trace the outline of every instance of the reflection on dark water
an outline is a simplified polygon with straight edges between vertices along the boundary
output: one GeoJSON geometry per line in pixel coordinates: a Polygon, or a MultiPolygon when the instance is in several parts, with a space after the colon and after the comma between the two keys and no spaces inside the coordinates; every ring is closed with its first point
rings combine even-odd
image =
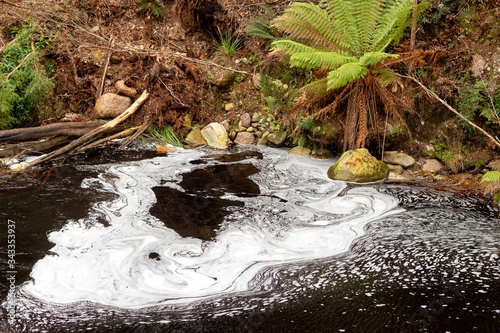
{"type": "Polygon", "coordinates": [[[192,172],[183,175],[183,179],[179,185],[188,193],[211,196],[221,196],[227,193],[242,197],[252,197],[260,194],[260,190],[258,185],[248,177],[258,172],[258,170],[253,164],[241,164],[237,164],[219,165],[209,166],[205,168],[193,170],[192,172]]]}
{"type": "MultiPolygon", "coordinates": [[[[226,207],[235,206],[243,206],[244,202],[219,198],[228,193],[241,197],[256,196],[260,194],[259,186],[248,177],[259,171],[253,164],[237,164],[218,165],[197,169],[183,175],[183,179],[179,184],[185,192],[168,187],[153,187],[157,200],[149,212],[154,216],[164,222],[167,227],[172,229],[183,237],[192,237],[207,241],[215,237],[224,218],[231,213],[226,207]]],[[[234,160],[241,161],[243,154],[239,153],[234,160]]]]}
{"type": "Polygon", "coordinates": [[[216,236],[217,231],[224,219],[230,212],[226,207],[235,206],[243,206],[243,202],[218,198],[213,198],[200,195],[188,194],[172,188],[166,187],[154,187],[153,190],[156,196],[157,201],[150,211],[151,214],[161,220],[168,228],[172,229],[183,237],[192,237],[207,241],[216,236]]]}
{"type": "MultiPolygon", "coordinates": [[[[61,166],[45,167],[45,172],[40,171],[21,174],[9,180],[5,174],[0,179],[0,272],[8,272],[6,260],[7,230],[6,225],[8,220],[14,221],[16,229],[16,282],[21,283],[27,280],[33,265],[45,255],[55,245],[47,240],[47,234],[51,231],[60,229],[70,220],[77,220],[88,217],[89,210],[94,203],[109,200],[113,200],[116,196],[108,192],[99,191],[94,188],[82,188],[81,184],[83,179],[97,176],[99,170],[85,168],[85,166],[94,166],[111,162],[140,160],[156,156],[155,152],[145,150],[141,151],[130,150],[118,151],[107,149],[105,154],[101,151],[91,150],[84,154],[80,154],[69,157],[61,166]]],[[[0,295],[4,298],[7,292],[6,280],[0,275],[0,295]]],[[[99,217],[95,219],[107,226],[106,219],[99,217]]]]}

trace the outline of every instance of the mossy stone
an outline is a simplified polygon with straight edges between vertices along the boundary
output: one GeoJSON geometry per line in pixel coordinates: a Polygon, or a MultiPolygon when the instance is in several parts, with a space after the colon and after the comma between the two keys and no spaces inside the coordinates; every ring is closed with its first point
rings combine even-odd
{"type": "Polygon", "coordinates": [[[387,165],[383,162],[378,160],[369,153],[367,149],[361,148],[362,149],[351,150],[344,153],[335,164],[330,167],[327,174],[330,179],[360,183],[364,183],[380,181],[385,179],[388,177],[389,171],[387,165]]]}

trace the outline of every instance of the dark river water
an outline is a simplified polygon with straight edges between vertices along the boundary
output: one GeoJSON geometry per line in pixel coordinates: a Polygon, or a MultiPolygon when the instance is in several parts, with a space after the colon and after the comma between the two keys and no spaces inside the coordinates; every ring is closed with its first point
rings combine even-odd
{"type": "Polygon", "coordinates": [[[186,332],[500,332],[500,222],[484,198],[461,190],[451,191],[436,184],[387,182],[379,185],[357,186],[329,180],[325,172],[333,162],[291,157],[281,150],[248,148],[224,152],[210,149],[182,150],[165,156],[146,150],[93,152],[76,156],[44,173],[24,175],[2,182],[0,200],[0,283],[1,309],[0,332],[186,332]]]}

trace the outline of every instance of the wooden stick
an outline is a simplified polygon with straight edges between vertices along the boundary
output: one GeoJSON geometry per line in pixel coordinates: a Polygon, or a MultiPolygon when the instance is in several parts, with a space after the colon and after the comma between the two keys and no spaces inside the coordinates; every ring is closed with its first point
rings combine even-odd
{"type": "Polygon", "coordinates": [[[93,142],[81,147],[77,149],[77,152],[82,152],[88,149],[97,147],[106,143],[112,140],[117,139],[123,138],[132,134],[139,128],[137,127],[133,128],[130,128],[110,136],[93,142]]]}
{"type": "Polygon", "coordinates": [[[499,147],[500,147],[500,142],[483,129],[478,126],[466,118],[459,112],[448,104],[447,102],[442,99],[435,93],[431,90],[426,87],[421,82],[414,78],[410,76],[408,76],[397,74],[399,76],[405,78],[407,78],[415,82],[429,95],[433,97],[440,102],[447,108],[458,116],[463,120],[481,132],[490,139],[493,143],[499,147]]]}
{"type": "Polygon", "coordinates": [[[19,64],[19,65],[14,68],[7,76],[4,81],[3,80],[0,84],[0,87],[2,87],[4,83],[6,83],[9,79],[12,74],[19,69],[30,56],[34,54],[34,50],[27,55],[22,60],[19,64]]]}
{"type": "Polygon", "coordinates": [[[107,72],[110,59],[112,52],[113,41],[113,37],[111,36],[109,41],[109,45],[107,54],[107,58],[103,74],[99,91],[97,93],[96,100],[102,95],[104,87],[105,79],[107,72]]]}
{"type": "Polygon", "coordinates": [[[67,145],[59,149],[37,159],[25,165],[24,170],[32,167],[39,164],[57,157],[73,150],[79,146],[84,144],[94,137],[101,133],[105,132],[113,128],[120,123],[126,119],[136,111],[146,101],[149,96],[150,95],[145,89],[141,96],[126,110],[121,114],[109,122],[104,124],[79,138],[73,141],[67,145]]]}
{"type": "Polygon", "coordinates": [[[130,137],[117,149],[122,149],[126,147],[127,146],[140,135],[147,129],[148,129],[151,124],[152,124],[152,120],[148,118],[142,126],[130,137]]]}

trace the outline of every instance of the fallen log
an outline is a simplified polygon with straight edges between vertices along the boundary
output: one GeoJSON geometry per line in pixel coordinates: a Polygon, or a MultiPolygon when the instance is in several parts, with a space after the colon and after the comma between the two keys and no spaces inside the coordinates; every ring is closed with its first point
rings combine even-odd
{"type": "Polygon", "coordinates": [[[30,153],[39,153],[69,141],[68,136],[58,136],[51,139],[42,141],[29,142],[25,142],[17,144],[10,144],[0,149],[0,157],[14,156],[15,155],[30,153]]]}
{"type": "Polygon", "coordinates": [[[52,152],[37,159],[32,161],[24,166],[23,169],[28,169],[34,166],[39,164],[50,160],[72,151],[80,146],[87,144],[90,140],[103,133],[107,132],[115,127],[120,123],[125,120],[137,110],[139,109],[142,104],[146,101],[149,96],[150,95],[145,89],[141,96],[126,110],[121,114],[112,120],[96,128],[65,146],[52,152]]]}
{"type": "Polygon", "coordinates": [[[0,131],[0,142],[12,142],[30,140],[34,140],[46,137],[55,136],[81,136],[102,125],[102,123],[96,122],[67,122],[63,123],[56,123],[43,126],[28,128],[20,128],[0,131]]]}

